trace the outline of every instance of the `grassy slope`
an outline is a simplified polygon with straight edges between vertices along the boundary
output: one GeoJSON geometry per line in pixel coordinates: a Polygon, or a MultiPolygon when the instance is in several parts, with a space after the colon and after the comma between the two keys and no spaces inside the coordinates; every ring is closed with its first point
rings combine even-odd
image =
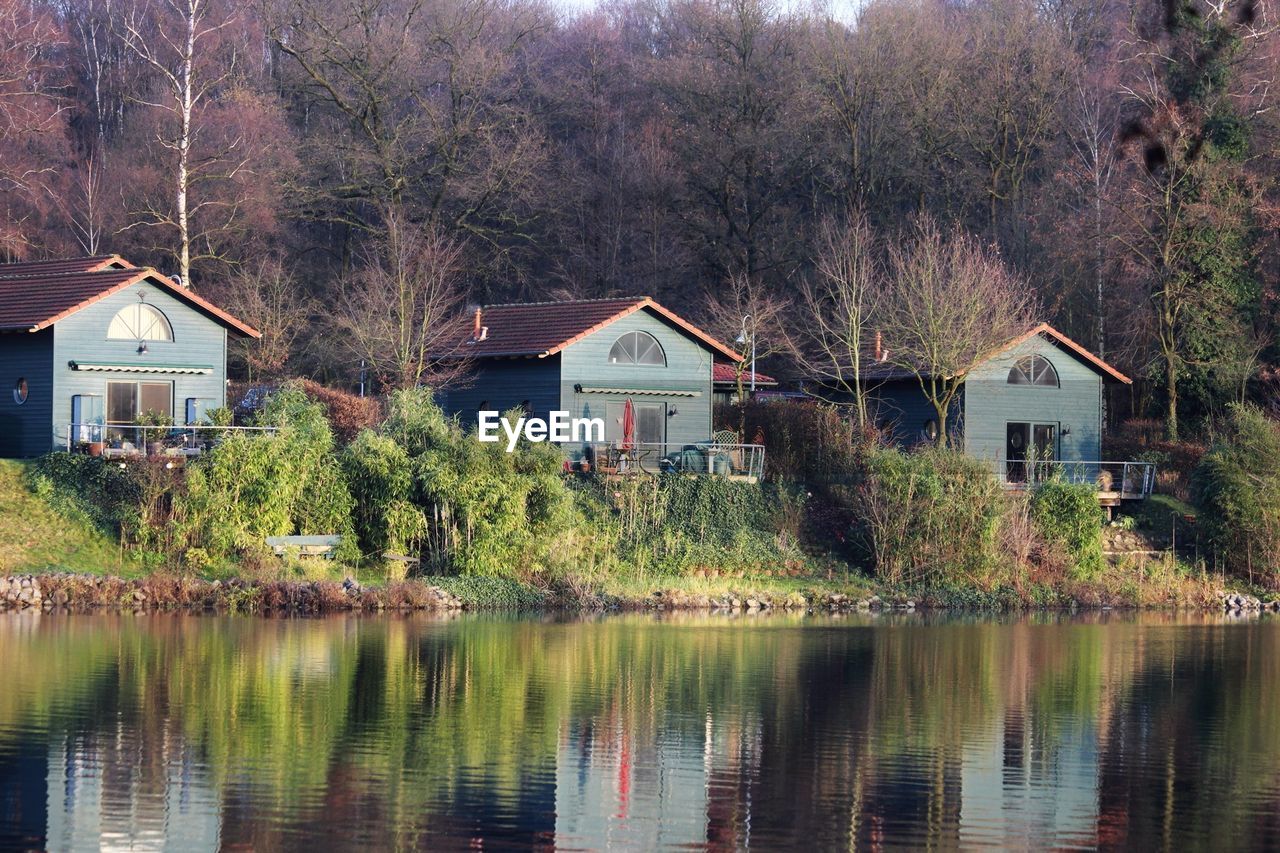
{"type": "Polygon", "coordinates": [[[119,546],[110,538],[86,523],[69,520],[32,493],[26,486],[26,465],[9,459],[0,461],[0,574],[55,569],[134,575],[139,571],[136,562],[128,557],[122,564],[119,546]]]}

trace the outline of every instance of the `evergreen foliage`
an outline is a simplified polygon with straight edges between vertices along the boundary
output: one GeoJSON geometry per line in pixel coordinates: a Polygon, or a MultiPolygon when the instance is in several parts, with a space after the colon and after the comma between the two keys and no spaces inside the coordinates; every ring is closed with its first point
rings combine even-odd
{"type": "Polygon", "coordinates": [[[1072,558],[1073,573],[1080,578],[1091,578],[1102,569],[1103,559],[1101,532],[1102,514],[1094,485],[1087,483],[1070,483],[1051,479],[1038,485],[1031,497],[1030,506],[1031,519],[1044,539],[1062,546],[1072,558]]]}
{"type": "Polygon", "coordinates": [[[1280,583],[1280,466],[1280,425],[1253,407],[1237,406],[1232,408],[1226,428],[1203,458],[1191,477],[1192,498],[1198,509],[1200,522],[1221,564],[1234,572],[1251,577],[1263,576],[1273,585],[1280,583]]]}
{"type": "Polygon", "coordinates": [[[858,490],[853,536],[876,575],[891,583],[945,583],[980,580],[993,568],[995,532],[1003,507],[1003,491],[987,465],[953,450],[933,449],[909,454],[893,448],[875,448],[868,453],[868,477],[858,490]]]}
{"type": "Polygon", "coordinates": [[[262,550],[264,537],[299,534],[343,535],[344,550],[339,557],[354,558],[352,515],[354,505],[346,480],[335,456],[333,436],[323,407],[298,389],[286,388],[274,394],[256,418],[256,425],[276,427],[275,433],[236,432],[226,435],[213,448],[186,468],[185,487],[176,493],[173,510],[175,533],[185,549],[198,549],[207,554],[229,555],[262,550]]]}

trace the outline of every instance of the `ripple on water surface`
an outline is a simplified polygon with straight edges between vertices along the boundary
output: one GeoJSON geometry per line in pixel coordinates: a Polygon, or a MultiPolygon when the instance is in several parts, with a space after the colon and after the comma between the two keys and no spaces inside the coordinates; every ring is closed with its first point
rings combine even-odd
{"type": "Polygon", "coordinates": [[[1060,848],[1188,846],[1267,847],[1280,830],[1280,620],[1235,623],[1169,616],[1005,619],[639,617],[568,620],[500,618],[348,617],[302,620],[182,616],[8,614],[0,623],[0,849],[337,849],[555,846],[562,849],[935,847],[1060,848]]]}

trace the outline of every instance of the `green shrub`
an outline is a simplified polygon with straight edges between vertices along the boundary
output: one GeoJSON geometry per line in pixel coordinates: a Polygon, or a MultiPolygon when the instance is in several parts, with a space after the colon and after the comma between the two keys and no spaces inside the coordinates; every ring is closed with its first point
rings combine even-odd
{"type": "Polygon", "coordinates": [[[987,466],[954,450],[931,449],[909,454],[894,448],[876,448],[868,451],[866,479],[856,491],[856,520],[852,537],[877,575],[892,583],[937,583],[972,582],[992,569],[995,535],[1003,504],[1002,489],[987,466]]]}
{"type": "Polygon", "coordinates": [[[794,491],[783,487],[736,482],[721,478],[672,475],[633,477],[610,481],[588,480],[578,486],[578,501],[595,542],[607,550],[605,557],[613,571],[631,574],[680,575],[700,567],[725,571],[756,571],[803,559],[794,537],[781,532],[787,515],[794,514],[801,499],[794,491]]]}
{"type": "Polygon", "coordinates": [[[1226,568],[1239,573],[1263,574],[1272,585],[1280,584],[1280,463],[1280,425],[1253,407],[1235,406],[1224,429],[1192,474],[1191,497],[1198,509],[1201,525],[1209,542],[1226,568]]]}
{"type": "Polygon", "coordinates": [[[140,520],[142,497],[140,483],[129,472],[128,468],[106,458],[60,452],[54,452],[36,460],[29,471],[29,487],[62,514],[77,520],[85,519],[110,536],[122,536],[137,528],[140,520]]]}
{"type": "Polygon", "coordinates": [[[1082,578],[1092,577],[1103,568],[1101,529],[1103,515],[1094,486],[1087,484],[1074,484],[1056,480],[1050,480],[1040,484],[1032,495],[1030,505],[1031,519],[1044,539],[1062,546],[1074,561],[1073,573],[1082,578]]]}
{"type": "Polygon", "coordinates": [[[345,540],[337,558],[349,561],[358,554],[352,521],[354,505],[345,477],[333,451],[334,441],[323,408],[298,390],[287,389],[275,394],[257,418],[257,425],[278,427],[275,433],[232,433],[187,467],[185,488],[175,497],[173,512],[177,537],[184,549],[201,548],[211,555],[229,555],[259,548],[264,537],[297,534],[339,534],[345,540]]]}
{"type": "Polygon", "coordinates": [[[344,451],[341,457],[342,465],[353,494],[358,495],[354,517],[355,528],[363,551],[367,554],[378,554],[386,552],[405,553],[416,545],[425,533],[425,519],[417,508],[412,505],[414,480],[412,464],[406,450],[389,437],[366,429],[344,451]]]}
{"type": "Polygon", "coordinates": [[[357,528],[366,553],[384,549],[419,554],[424,568],[433,572],[513,577],[539,571],[569,556],[565,545],[575,526],[571,496],[563,481],[561,455],[554,446],[524,442],[510,454],[502,444],[482,443],[445,416],[424,388],[393,393],[388,416],[378,432],[364,431],[343,455],[343,465],[357,500],[357,528]]]}

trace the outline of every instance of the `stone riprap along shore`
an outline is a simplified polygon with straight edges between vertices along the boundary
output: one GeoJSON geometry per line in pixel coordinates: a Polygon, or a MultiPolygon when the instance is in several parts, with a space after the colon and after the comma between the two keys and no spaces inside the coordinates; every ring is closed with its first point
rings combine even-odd
{"type": "Polygon", "coordinates": [[[0,610],[113,608],[131,610],[227,610],[241,612],[287,612],[310,613],[341,611],[426,610],[450,611],[462,609],[462,602],[449,592],[420,581],[411,581],[367,588],[351,579],[343,581],[303,581],[209,580],[171,575],[155,575],[136,579],[80,574],[53,573],[0,576],[0,610]]]}

